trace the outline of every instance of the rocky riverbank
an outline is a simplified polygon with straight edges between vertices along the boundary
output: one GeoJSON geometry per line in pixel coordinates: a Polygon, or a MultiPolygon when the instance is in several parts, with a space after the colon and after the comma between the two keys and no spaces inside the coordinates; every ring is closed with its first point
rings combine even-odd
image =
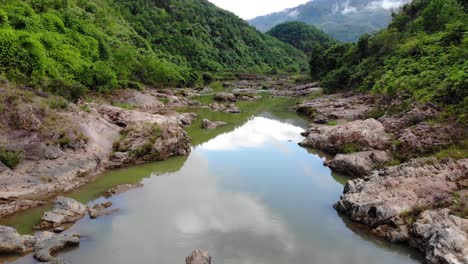
{"type": "Polygon", "coordinates": [[[450,151],[456,151],[454,146],[466,142],[467,131],[455,123],[438,119],[440,112],[433,104],[416,105],[407,105],[397,99],[389,100],[368,95],[337,94],[324,96],[314,100],[306,101],[297,106],[297,111],[305,114],[312,118],[315,123],[303,134],[306,138],[300,145],[319,149],[334,156],[324,162],[333,170],[357,177],[346,184],[343,195],[335,205],[337,210],[347,215],[353,220],[367,225],[378,235],[382,236],[393,242],[405,242],[425,253],[427,263],[448,263],[453,264],[468,263],[468,189],[468,159],[451,155],[450,151]]]}

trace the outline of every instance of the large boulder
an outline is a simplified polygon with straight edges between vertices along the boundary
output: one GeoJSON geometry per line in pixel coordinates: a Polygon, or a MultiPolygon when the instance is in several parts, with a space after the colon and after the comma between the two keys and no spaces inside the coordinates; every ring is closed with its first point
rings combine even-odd
{"type": "Polygon", "coordinates": [[[433,159],[418,159],[396,166],[374,171],[367,177],[363,179],[356,179],[348,182],[345,186],[344,194],[339,201],[335,205],[336,209],[350,216],[352,220],[364,223],[372,227],[376,227],[380,225],[386,224],[394,218],[398,217],[404,213],[411,212],[420,208],[429,208],[435,204],[450,203],[454,192],[458,191],[461,181],[466,179],[468,175],[468,159],[455,161],[451,160],[438,161],[433,159]]]}
{"type": "Polygon", "coordinates": [[[40,262],[44,262],[57,264],[66,263],[66,261],[57,258],[51,255],[53,253],[69,247],[78,245],[80,242],[80,237],[77,233],[71,234],[63,234],[57,235],[51,232],[41,232],[37,237],[37,240],[34,246],[34,252],[33,257],[40,262]]]}
{"type": "Polygon", "coordinates": [[[409,243],[426,253],[426,262],[432,264],[451,264],[468,263],[468,219],[463,218],[450,214],[450,209],[443,209],[439,210],[431,210],[422,212],[414,224],[412,230],[413,239],[409,243]]]}
{"type": "Polygon", "coordinates": [[[0,226],[0,254],[8,254],[23,253],[31,250],[35,242],[35,237],[27,235],[22,235],[18,234],[14,228],[5,226],[0,226]]]}
{"type": "Polygon", "coordinates": [[[404,128],[406,128],[424,121],[437,117],[439,112],[437,108],[432,104],[428,103],[423,105],[417,106],[410,110],[405,112],[403,112],[393,116],[389,115],[386,115],[378,119],[380,120],[388,132],[393,132],[398,131],[404,128]]]}
{"type": "Polygon", "coordinates": [[[332,160],[325,162],[325,165],[329,167],[334,171],[358,177],[362,177],[367,175],[373,170],[381,166],[392,158],[386,151],[366,151],[364,152],[360,152],[349,154],[339,154],[335,156],[332,160]]]}
{"type": "Polygon", "coordinates": [[[36,227],[36,229],[45,229],[54,228],[62,225],[67,224],[73,223],[80,219],[84,217],[88,211],[87,206],[80,203],[73,199],[60,196],[54,201],[54,205],[51,211],[45,212],[41,219],[40,223],[36,227]]]}
{"type": "Polygon", "coordinates": [[[223,126],[227,124],[226,122],[218,121],[211,121],[207,119],[203,119],[202,122],[202,128],[205,129],[209,130],[213,130],[219,127],[223,126]]]}
{"type": "Polygon", "coordinates": [[[115,152],[111,158],[116,164],[122,165],[164,160],[170,157],[180,155],[187,155],[191,150],[190,139],[188,135],[181,127],[176,125],[163,127],[156,124],[142,123],[144,124],[136,124],[126,128],[123,132],[122,138],[114,144],[114,148],[115,152]]]}
{"type": "Polygon", "coordinates": [[[230,93],[223,92],[219,92],[214,95],[214,100],[222,102],[236,102],[237,100],[236,96],[234,94],[230,93]]]}
{"type": "Polygon", "coordinates": [[[186,258],[186,264],[211,264],[211,259],[212,259],[208,252],[199,250],[195,250],[191,255],[186,258]]]}
{"type": "Polygon", "coordinates": [[[390,135],[386,133],[382,124],[378,121],[374,119],[369,119],[365,120],[358,120],[346,123],[336,126],[314,126],[304,133],[302,134],[307,138],[299,145],[319,149],[329,153],[334,154],[341,152],[346,147],[351,145],[355,148],[366,150],[376,149],[379,150],[387,150],[390,146],[390,135]]]}
{"type": "Polygon", "coordinates": [[[22,129],[30,131],[35,131],[39,130],[42,126],[42,122],[39,115],[38,114],[38,110],[37,110],[30,105],[22,105],[17,109],[15,117],[15,121],[14,121],[20,129],[22,129]]]}

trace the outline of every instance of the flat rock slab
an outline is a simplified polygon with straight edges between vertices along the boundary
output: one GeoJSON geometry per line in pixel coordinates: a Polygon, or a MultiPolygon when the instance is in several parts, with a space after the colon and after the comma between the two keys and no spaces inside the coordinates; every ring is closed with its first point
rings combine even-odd
{"type": "Polygon", "coordinates": [[[35,238],[31,236],[27,235],[21,235],[13,228],[5,226],[0,226],[0,254],[4,254],[23,253],[31,250],[35,242],[35,238]]]}
{"type": "Polygon", "coordinates": [[[43,232],[37,237],[37,241],[34,247],[34,253],[33,255],[35,259],[42,262],[53,263],[67,263],[64,261],[56,258],[51,255],[53,253],[68,247],[75,246],[80,243],[80,238],[78,234],[71,234],[57,235],[53,233],[49,232],[43,232]]]}
{"type": "Polygon", "coordinates": [[[85,216],[88,210],[87,206],[80,203],[73,199],[64,197],[59,197],[54,201],[54,205],[51,211],[45,212],[41,219],[41,221],[36,227],[36,229],[43,229],[54,228],[66,224],[75,222],[85,216]]]}
{"type": "Polygon", "coordinates": [[[216,129],[222,126],[227,125],[227,123],[226,122],[218,121],[211,121],[207,119],[203,119],[202,122],[202,127],[203,129],[212,130],[216,129]]]}

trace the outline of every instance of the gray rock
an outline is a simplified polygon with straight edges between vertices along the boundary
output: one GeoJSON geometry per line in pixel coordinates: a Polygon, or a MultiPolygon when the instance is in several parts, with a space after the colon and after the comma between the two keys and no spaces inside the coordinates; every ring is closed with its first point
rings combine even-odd
{"type": "Polygon", "coordinates": [[[45,203],[41,201],[27,200],[13,200],[15,201],[8,202],[1,204],[0,209],[0,218],[18,212],[30,209],[44,204],[45,203]]]}
{"type": "Polygon", "coordinates": [[[39,130],[42,126],[42,122],[36,114],[35,112],[36,112],[32,105],[22,105],[17,109],[16,116],[17,120],[16,121],[19,127],[19,128],[30,131],[35,131],[39,130]]]}
{"type": "Polygon", "coordinates": [[[31,236],[27,235],[22,235],[18,234],[14,228],[5,226],[0,226],[0,254],[4,254],[23,253],[31,250],[35,242],[35,238],[31,236]]]}
{"type": "Polygon", "coordinates": [[[50,254],[59,251],[65,248],[78,245],[80,242],[80,238],[78,234],[63,234],[57,235],[53,233],[49,232],[43,232],[37,237],[37,241],[34,247],[34,252],[33,257],[37,260],[41,262],[45,262],[57,264],[58,263],[66,263],[65,261],[54,257],[50,254]]]}
{"type": "Polygon", "coordinates": [[[234,104],[228,104],[224,110],[222,111],[228,113],[237,114],[241,112],[239,108],[234,104]]]}
{"type": "Polygon", "coordinates": [[[84,217],[88,210],[87,206],[82,204],[78,202],[73,199],[64,197],[58,197],[54,202],[54,206],[51,211],[45,212],[41,219],[41,221],[36,227],[36,229],[43,229],[54,228],[66,224],[72,223],[84,217]]]}
{"type": "Polygon", "coordinates": [[[195,250],[190,256],[186,258],[186,264],[211,264],[211,261],[212,259],[208,252],[199,250],[195,250]]]}
{"type": "Polygon", "coordinates": [[[0,161],[0,173],[5,172],[10,170],[10,168],[9,168],[0,161]]]}
{"type": "Polygon", "coordinates": [[[449,209],[444,209],[440,210],[429,210],[422,213],[414,224],[412,231],[414,240],[410,241],[411,244],[426,253],[426,262],[433,264],[453,264],[468,263],[468,220],[451,214],[449,209]]]}
{"type": "Polygon", "coordinates": [[[359,152],[350,154],[338,154],[330,161],[325,162],[325,165],[330,167],[334,171],[358,177],[362,177],[367,175],[373,170],[383,165],[383,164],[391,159],[391,156],[385,151],[367,151],[363,152],[359,152]]]}
{"type": "Polygon", "coordinates": [[[222,102],[236,102],[237,100],[236,96],[234,94],[230,93],[223,92],[219,92],[214,95],[214,100],[222,102]]]}
{"type": "Polygon", "coordinates": [[[300,145],[319,149],[332,154],[338,153],[341,149],[350,144],[357,145],[364,149],[372,149],[385,150],[390,147],[390,135],[386,133],[382,124],[374,119],[368,119],[366,120],[358,120],[346,123],[336,126],[313,126],[306,132],[304,134],[306,138],[300,145]]]}
{"type": "Polygon", "coordinates": [[[211,121],[207,119],[203,119],[202,122],[202,128],[205,129],[209,130],[213,130],[219,127],[223,126],[227,124],[226,122],[218,121],[211,121]]]}
{"type": "Polygon", "coordinates": [[[104,203],[94,205],[92,208],[89,208],[89,214],[91,219],[94,219],[103,216],[109,215],[119,210],[117,209],[107,210],[105,210],[113,204],[109,201],[104,203]]]}
{"type": "Polygon", "coordinates": [[[456,161],[450,160],[440,161],[436,161],[432,159],[417,159],[404,164],[374,171],[367,178],[350,181],[346,184],[344,193],[339,202],[334,205],[336,209],[350,216],[352,220],[364,223],[372,227],[376,227],[385,224],[389,221],[405,212],[410,212],[418,208],[430,207],[437,203],[450,202],[454,192],[458,190],[459,182],[467,177],[468,173],[468,159],[456,161]]]}
{"type": "Polygon", "coordinates": [[[59,158],[63,155],[63,151],[59,148],[54,146],[49,146],[44,149],[45,154],[45,158],[49,159],[50,160],[54,160],[59,158]]]}

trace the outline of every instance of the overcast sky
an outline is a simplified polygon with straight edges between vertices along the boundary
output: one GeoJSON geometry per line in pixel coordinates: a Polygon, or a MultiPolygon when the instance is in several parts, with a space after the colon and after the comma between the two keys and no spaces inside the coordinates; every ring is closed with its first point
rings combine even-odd
{"type": "Polygon", "coordinates": [[[307,2],[311,0],[209,0],[218,6],[222,8],[230,11],[236,14],[240,17],[244,19],[249,19],[253,18],[257,16],[264,15],[274,12],[281,11],[287,8],[295,7],[302,4],[307,2]]]}

